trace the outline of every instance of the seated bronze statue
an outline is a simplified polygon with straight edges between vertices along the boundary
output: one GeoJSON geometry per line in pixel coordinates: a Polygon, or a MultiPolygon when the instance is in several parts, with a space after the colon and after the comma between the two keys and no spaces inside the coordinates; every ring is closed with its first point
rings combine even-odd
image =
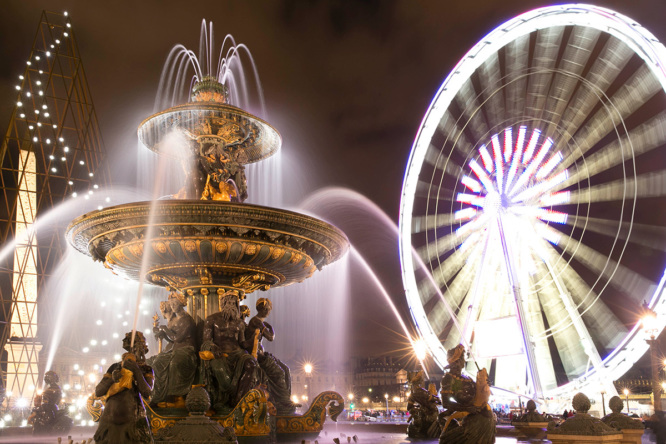
{"type": "Polygon", "coordinates": [[[213,409],[218,414],[225,414],[235,407],[247,392],[254,388],[262,382],[258,361],[245,349],[251,346],[252,342],[245,339],[246,323],[241,319],[239,304],[239,293],[235,291],[227,291],[221,298],[221,310],[207,317],[204,326],[203,341],[199,355],[203,361],[201,370],[202,381],[211,398],[213,409]]]}
{"type": "Polygon", "coordinates": [[[160,407],[168,407],[185,408],[185,398],[193,383],[196,373],[198,363],[197,348],[197,328],[192,316],[184,310],[186,303],[185,296],[177,292],[172,292],[163,313],[167,321],[167,326],[155,326],[154,331],[157,339],[168,344],[164,351],[146,361],[153,368],[155,375],[155,381],[151,404],[160,407]]]}
{"type": "Polygon", "coordinates": [[[67,411],[58,409],[62,397],[62,393],[58,384],[59,378],[57,374],[53,371],[47,371],[44,377],[44,381],[46,385],[42,394],[35,397],[34,407],[28,421],[33,427],[33,435],[66,435],[72,427],[73,423],[72,419],[67,416],[67,411]]]}
{"type": "Polygon", "coordinates": [[[272,309],[272,302],[266,298],[259,298],[256,303],[257,315],[252,318],[249,323],[246,336],[252,339],[252,347],[250,351],[252,355],[256,357],[259,365],[264,374],[270,397],[269,400],[275,407],[278,415],[289,415],[294,414],[296,407],[301,406],[291,401],[291,379],[289,367],[270,353],[264,350],[262,343],[264,338],[269,341],[273,341],[275,337],[275,332],[272,326],[266,320],[272,309]]]}
{"type": "Polygon", "coordinates": [[[94,441],[99,444],[140,444],[153,443],[152,433],[146,415],[144,401],[150,398],[152,390],[154,377],[152,368],[145,363],[145,355],[148,350],[143,333],[136,331],[132,346],[132,332],[127,333],[123,341],[123,348],[128,352],[123,354],[122,361],[112,364],[104,375],[102,380],[96,387],[95,396],[102,399],[105,403],[99,422],[98,428],[94,435],[94,441]]]}
{"type": "Polygon", "coordinates": [[[495,433],[496,419],[488,403],[490,392],[486,370],[482,369],[477,374],[477,382],[462,373],[466,360],[464,345],[458,345],[448,351],[447,358],[449,370],[442,379],[440,399],[445,411],[440,414],[440,423],[443,429],[440,438],[440,444],[487,444],[495,442],[495,433]],[[462,419],[461,424],[457,422],[462,419]]]}

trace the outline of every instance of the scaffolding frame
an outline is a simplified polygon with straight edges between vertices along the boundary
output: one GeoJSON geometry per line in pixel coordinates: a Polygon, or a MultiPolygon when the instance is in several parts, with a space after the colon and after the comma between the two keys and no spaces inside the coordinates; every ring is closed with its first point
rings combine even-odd
{"type": "Polygon", "coordinates": [[[45,293],[46,283],[63,256],[66,246],[64,236],[66,226],[51,226],[45,236],[33,227],[37,219],[66,200],[85,195],[97,188],[110,185],[103,144],[96,114],[70,18],[67,14],[43,11],[24,72],[19,76],[18,95],[6,134],[0,147],[0,253],[10,248],[14,254],[0,254],[0,340],[3,346],[2,358],[3,386],[17,397],[32,398],[45,369],[38,356],[43,344],[37,326],[51,323],[47,313],[36,311],[39,302],[59,296],[45,293]]]}

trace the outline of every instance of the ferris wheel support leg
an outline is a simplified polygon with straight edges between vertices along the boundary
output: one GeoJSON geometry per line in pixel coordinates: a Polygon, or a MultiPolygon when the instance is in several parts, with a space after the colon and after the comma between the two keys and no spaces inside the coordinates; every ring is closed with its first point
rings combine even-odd
{"type": "Polygon", "coordinates": [[[476,317],[476,313],[478,309],[477,304],[477,299],[479,291],[478,289],[481,277],[482,276],[486,260],[487,251],[490,240],[490,233],[488,233],[486,237],[482,255],[480,259],[480,267],[476,274],[473,285],[473,290],[472,301],[468,308],[468,313],[461,333],[461,337],[468,348],[471,348],[470,344],[472,332],[471,324],[476,317]]]}
{"type": "Polygon", "coordinates": [[[497,224],[508,277],[516,308],[516,315],[522,335],[524,348],[528,363],[529,374],[533,387],[533,398],[538,399],[543,399],[543,392],[536,363],[536,359],[534,349],[534,344],[527,325],[524,310],[524,305],[521,292],[512,262],[512,258],[508,243],[507,243],[503,227],[501,214],[497,214],[497,224]]]}
{"type": "MultiPolygon", "coordinates": [[[[578,335],[581,339],[584,350],[595,369],[599,380],[603,385],[606,380],[605,369],[603,362],[579,313],[569,292],[565,291],[564,287],[545,255],[541,255],[542,259],[548,270],[555,284],[561,299],[578,335]]],[[[618,393],[611,383],[607,393],[618,393]]]]}

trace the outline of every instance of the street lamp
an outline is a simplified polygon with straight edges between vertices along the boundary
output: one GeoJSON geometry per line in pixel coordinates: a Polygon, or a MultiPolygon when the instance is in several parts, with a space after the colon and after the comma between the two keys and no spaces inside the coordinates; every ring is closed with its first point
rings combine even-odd
{"type": "Polygon", "coordinates": [[[650,355],[652,375],[653,403],[655,413],[661,410],[661,386],[659,381],[660,363],[657,356],[658,350],[658,346],[656,336],[658,332],[656,313],[645,305],[644,304],[643,309],[644,314],[642,320],[643,329],[647,337],[646,341],[649,345],[650,349],[650,355]]]}
{"type": "Polygon", "coordinates": [[[304,367],[304,371],[306,375],[306,379],[307,395],[308,399],[311,399],[311,375],[313,370],[313,366],[309,363],[305,363],[304,367]]]}
{"type": "Polygon", "coordinates": [[[600,390],[602,401],[603,414],[604,418],[606,416],[605,403],[604,397],[606,393],[606,392],[602,385],[601,392],[600,390]]]}
{"type": "Polygon", "coordinates": [[[627,413],[630,414],[629,405],[628,397],[629,391],[629,390],[625,388],[623,392],[624,392],[627,406],[627,413]]]}
{"type": "Polygon", "coordinates": [[[385,397],[386,405],[386,419],[388,422],[389,418],[389,396],[386,392],[384,396],[385,397]]]}

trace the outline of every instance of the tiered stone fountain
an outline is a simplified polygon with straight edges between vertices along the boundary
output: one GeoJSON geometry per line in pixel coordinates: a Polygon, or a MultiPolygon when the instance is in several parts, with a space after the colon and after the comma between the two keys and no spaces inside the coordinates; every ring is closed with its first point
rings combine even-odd
{"type": "MultiPolygon", "coordinates": [[[[348,250],[348,241],[343,232],[326,222],[290,211],[243,203],[247,195],[245,165],[267,158],[280,149],[281,139],[277,131],[266,122],[228,103],[227,88],[212,78],[205,78],[194,86],[191,102],[167,109],[146,119],[138,128],[140,142],[155,152],[180,158],[187,169],[187,181],[174,199],[124,204],[85,214],[73,221],[67,231],[68,241],[79,251],[123,277],[165,287],[186,297],[188,311],[198,325],[221,308],[223,295],[234,292],[239,302],[250,292],[293,284],[308,278],[318,269],[339,259],[348,250]]],[[[321,393],[312,403],[307,414],[278,416],[269,414],[266,390],[260,387],[249,392],[229,414],[212,417],[224,427],[233,427],[239,439],[268,436],[273,420],[278,435],[315,435],[322,429],[327,405],[335,417],[342,410],[343,398],[335,392],[321,393]]],[[[185,418],[186,413],[152,408],[148,411],[154,433],[185,418]]]]}

